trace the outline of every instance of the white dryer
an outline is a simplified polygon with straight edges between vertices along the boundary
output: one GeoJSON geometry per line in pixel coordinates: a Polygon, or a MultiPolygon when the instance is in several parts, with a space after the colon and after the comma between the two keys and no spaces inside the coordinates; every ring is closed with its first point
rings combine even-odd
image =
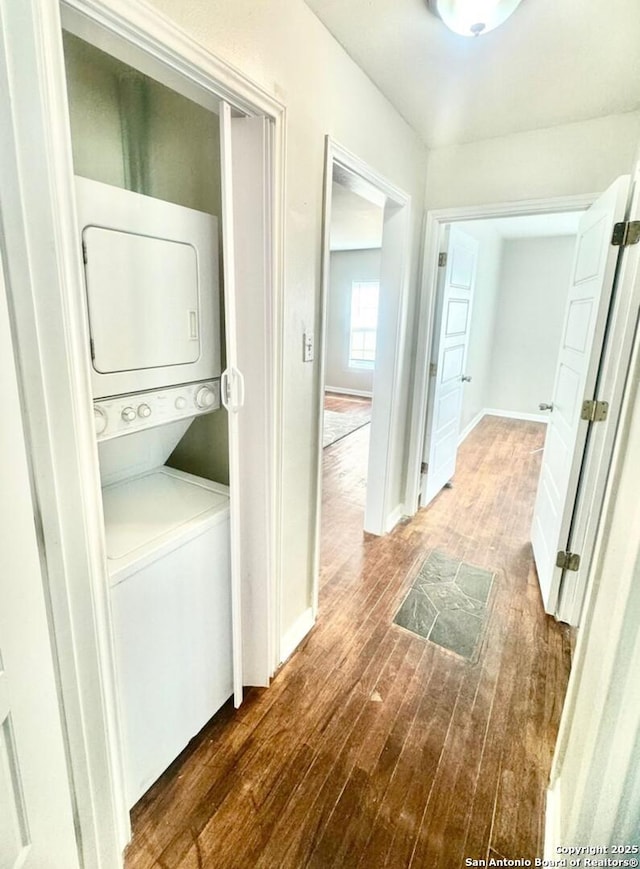
{"type": "Polygon", "coordinates": [[[91,373],[94,399],[219,378],[221,373],[218,241],[218,221],[214,216],[144,195],[76,176],[76,199],[84,265],[91,358],[91,373]]]}

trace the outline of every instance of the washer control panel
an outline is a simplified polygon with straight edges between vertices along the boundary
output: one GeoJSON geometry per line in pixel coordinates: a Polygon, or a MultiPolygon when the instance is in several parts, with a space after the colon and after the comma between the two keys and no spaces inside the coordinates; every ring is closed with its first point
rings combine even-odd
{"type": "Polygon", "coordinates": [[[210,412],[220,407],[220,380],[216,379],[147,392],[118,396],[96,400],[94,404],[94,418],[97,440],[103,440],[157,426],[166,423],[210,412]]]}

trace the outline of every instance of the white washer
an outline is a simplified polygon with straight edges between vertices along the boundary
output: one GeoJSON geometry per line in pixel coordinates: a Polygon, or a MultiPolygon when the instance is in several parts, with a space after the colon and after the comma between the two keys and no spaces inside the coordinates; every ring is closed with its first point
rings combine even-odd
{"type": "Polygon", "coordinates": [[[128,804],[133,805],[233,693],[232,658],[228,488],[162,465],[140,476],[107,485],[103,490],[103,498],[121,734],[128,804]]]}

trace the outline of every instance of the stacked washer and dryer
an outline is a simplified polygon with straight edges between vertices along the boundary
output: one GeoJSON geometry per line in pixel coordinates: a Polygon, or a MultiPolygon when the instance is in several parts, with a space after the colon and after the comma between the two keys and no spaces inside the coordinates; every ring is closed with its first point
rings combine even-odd
{"type": "Polygon", "coordinates": [[[217,241],[218,233],[216,217],[78,176],[76,186],[88,308],[95,421],[101,473],[121,744],[128,804],[133,805],[232,693],[232,660],[229,498],[228,487],[168,467],[165,463],[195,417],[220,408],[220,321],[217,241]]]}

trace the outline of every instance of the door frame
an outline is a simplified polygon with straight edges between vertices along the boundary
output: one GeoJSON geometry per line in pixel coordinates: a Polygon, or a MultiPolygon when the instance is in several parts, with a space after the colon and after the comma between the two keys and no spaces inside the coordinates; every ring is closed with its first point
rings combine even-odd
{"type": "Polygon", "coordinates": [[[442,235],[445,225],[464,221],[558,213],[585,210],[596,200],[597,194],[571,195],[570,196],[434,210],[427,212],[424,225],[422,271],[418,304],[418,326],[414,375],[411,409],[405,502],[406,510],[409,515],[414,515],[418,509],[420,469],[426,422],[428,370],[434,327],[439,255],[442,235]]]}
{"type": "Polygon", "coordinates": [[[272,670],[279,664],[282,530],[282,451],[284,227],[286,108],[259,86],[206,50],[161,13],[136,0],[26,0],[3,6],[0,32],[11,68],[11,104],[0,107],[3,117],[0,151],[7,158],[0,188],[12,309],[22,389],[26,408],[26,438],[34,467],[35,505],[46,558],[46,584],[79,831],[86,865],[110,868],[122,865],[122,851],[130,837],[130,822],[125,799],[115,717],[116,699],[111,642],[102,513],[89,372],[87,328],[82,303],[82,278],[77,246],[70,135],[62,41],[62,16],[73,15],[104,37],[117,40],[201,90],[227,102],[247,114],[265,115],[271,122],[271,299],[273,338],[269,373],[273,388],[269,436],[271,516],[267,517],[270,547],[272,670]]]}
{"type": "Polygon", "coordinates": [[[327,135],[325,141],[319,334],[316,344],[320,351],[317,380],[317,442],[315,527],[312,552],[313,564],[313,617],[318,611],[321,535],[325,358],[330,269],[330,238],[333,176],[335,167],[363,188],[361,192],[373,188],[384,204],[384,216],[380,274],[380,306],[387,305],[385,320],[396,325],[388,331],[389,340],[378,341],[377,356],[382,356],[382,363],[376,362],[373,390],[365,531],[381,536],[391,530],[404,513],[404,504],[391,504],[395,456],[402,434],[402,421],[399,417],[398,401],[393,401],[399,390],[406,329],[411,239],[411,196],[391,182],[361,159],[327,135]],[[372,460],[383,473],[371,474],[372,460]]]}
{"type": "MultiPolygon", "coordinates": [[[[634,270],[640,251],[634,246],[625,249],[619,268],[613,307],[610,316],[608,337],[602,354],[598,385],[598,395],[609,402],[609,412],[605,422],[594,426],[588,442],[582,476],[583,485],[576,500],[576,514],[573,527],[580,528],[584,541],[584,550],[590,558],[593,551],[602,513],[603,500],[621,411],[623,392],[629,369],[640,300],[640,288],[633,280],[634,270]]],[[[424,239],[423,274],[420,293],[419,314],[407,474],[406,506],[408,514],[414,515],[418,508],[420,462],[424,434],[428,379],[428,362],[431,352],[438,256],[441,233],[445,224],[468,220],[586,210],[600,194],[583,194],[563,197],[437,210],[426,213],[424,239]]],[[[579,624],[588,583],[576,574],[566,572],[556,617],[573,625],[579,624]]],[[[635,169],[635,185],[632,189],[630,200],[637,203],[640,196],[640,173],[635,169]]]]}
{"type": "MultiPolygon", "coordinates": [[[[433,328],[437,263],[441,233],[445,224],[469,220],[586,210],[596,200],[598,193],[430,211],[426,217],[424,237],[423,273],[420,295],[416,355],[405,502],[408,514],[414,515],[418,508],[420,460],[424,436],[428,378],[428,361],[430,357],[433,328]]],[[[624,257],[610,320],[610,333],[602,356],[598,395],[609,401],[609,413],[606,423],[594,427],[585,456],[583,479],[585,486],[576,501],[577,511],[574,527],[579,526],[584,529],[585,550],[590,554],[593,549],[621,406],[623,388],[630,363],[635,321],[631,314],[638,302],[632,282],[624,276],[630,271],[624,268],[624,257]]],[[[566,573],[556,617],[573,625],[579,624],[587,583],[575,581],[573,575],[566,573]]]]}

